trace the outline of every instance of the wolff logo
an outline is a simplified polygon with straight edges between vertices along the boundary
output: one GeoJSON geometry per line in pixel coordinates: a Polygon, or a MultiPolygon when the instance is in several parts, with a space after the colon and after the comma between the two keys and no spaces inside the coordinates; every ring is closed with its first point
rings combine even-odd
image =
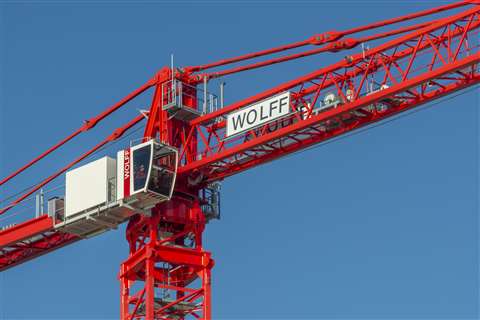
{"type": "Polygon", "coordinates": [[[285,92],[257,103],[244,108],[236,112],[227,115],[227,122],[226,135],[227,137],[244,132],[245,131],[266,124],[282,117],[290,113],[290,92],[285,92]]]}
{"type": "Polygon", "coordinates": [[[128,150],[124,150],[124,166],[123,170],[124,176],[124,196],[126,197],[130,195],[130,178],[131,158],[131,154],[130,149],[126,149],[128,150]]]}

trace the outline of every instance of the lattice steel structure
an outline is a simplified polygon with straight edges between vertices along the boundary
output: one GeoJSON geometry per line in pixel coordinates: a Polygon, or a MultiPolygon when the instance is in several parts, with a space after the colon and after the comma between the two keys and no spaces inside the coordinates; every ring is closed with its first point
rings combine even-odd
{"type": "MultiPolygon", "coordinates": [[[[204,65],[179,68],[165,67],[142,86],[102,113],[86,122],[76,131],[1,181],[1,186],[83,132],[90,130],[114,112],[146,91],[153,90],[153,97],[149,111],[132,119],[93,148],[0,210],[0,214],[4,214],[93,153],[119,138],[132,127],[145,119],[144,140],[154,139],[176,148],[179,153],[178,173],[173,198],[154,207],[149,214],[139,213],[130,218],[127,228],[127,238],[130,248],[129,256],[121,265],[119,276],[121,284],[121,319],[211,319],[211,270],[214,264],[210,254],[202,247],[202,234],[209,219],[214,218],[202,194],[215,183],[237,173],[382,120],[480,83],[479,52],[480,1],[463,1],[341,32],[326,32],[298,42],[204,65]],[[347,55],[336,63],[229,105],[219,107],[216,98],[208,94],[206,84],[212,79],[321,53],[334,53],[343,50],[347,55]],[[290,92],[289,115],[230,136],[226,132],[227,115],[284,92],[290,92]],[[368,31],[454,9],[452,14],[436,19],[359,38],[346,38],[352,34],[368,31]],[[359,44],[374,40],[381,43],[369,50],[357,51],[359,44]],[[253,58],[260,58],[275,53],[285,53],[281,56],[252,63],[245,62],[253,58]],[[286,51],[315,45],[314,49],[291,54],[286,51]],[[227,64],[243,62],[243,65],[228,69],[227,64]]],[[[55,227],[56,216],[41,215],[0,232],[0,270],[4,270],[82,239],[55,227]]]]}

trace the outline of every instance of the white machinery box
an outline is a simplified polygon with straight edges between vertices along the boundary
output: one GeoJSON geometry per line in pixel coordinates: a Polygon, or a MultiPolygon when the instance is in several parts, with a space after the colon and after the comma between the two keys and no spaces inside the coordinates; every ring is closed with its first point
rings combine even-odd
{"type": "Polygon", "coordinates": [[[89,209],[102,205],[115,200],[116,192],[116,160],[109,157],[102,158],[70,171],[66,173],[65,213],[66,218],[89,209]]]}

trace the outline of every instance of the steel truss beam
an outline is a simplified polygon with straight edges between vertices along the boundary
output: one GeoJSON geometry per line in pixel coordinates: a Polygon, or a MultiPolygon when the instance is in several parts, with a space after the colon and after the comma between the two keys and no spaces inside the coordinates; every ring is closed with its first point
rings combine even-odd
{"type": "Polygon", "coordinates": [[[0,271],[2,271],[43,255],[51,251],[80,240],[77,236],[57,231],[53,229],[53,223],[50,217],[45,215],[40,217],[13,227],[0,232],[0,239],[1,243],[0,250],[0,271]]]}
{"type": "MultiPolygon", "coordinates": [[[[389,117],[397,113],[431,101],[456,90],[478,83],[479,72],[478,67],[480,60],[477,28],[480,26],[480,8],[476,7],[373,49],[364,55],[358,54],[348,57],[343,61],[299,79],[234,104],[223,109],[191,121],[192,129],[201,139],[205,146],[201,151],[197,161],[188,161],[182,158],[182,166],[178,169],[181,176],[201,171],[207,182],[221,179],[241,171],[301,149],[314,143],[318,143],[360,127],[389,117]],[[285,90],[290,90],[292,94],[292,113],[287,117],[272,123],[248,131],[234,138],[226,137],[225,121],[208,125],[213,119],[221,119],[231,112],[285,90]],[[313,111],[321,104],[321,94],[334,91],[342,103],[337,107],[314,115],[313,111]],[[372,83],[383,89],[373,92],[368,86],[372,83]],[[386,105],[385,111],[371,106],[380,103],[386,105]]],[[[189,145],[188,137],[184,145],[189,145]]],[[[189,133],[189,137],[196,135],[189,133]]]]}

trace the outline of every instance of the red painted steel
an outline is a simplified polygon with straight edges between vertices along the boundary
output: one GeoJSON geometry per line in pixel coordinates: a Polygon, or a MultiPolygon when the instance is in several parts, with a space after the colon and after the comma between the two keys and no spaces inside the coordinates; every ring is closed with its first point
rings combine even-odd
{"type": "Polygon", "coordinates": [[[7,182],[20,173],[24,171],[51,153],[58,149],[62,146],[80,134],[80,133],[85,132],[91,129],[104,119],[123,106],[130,101],[138,96],[144,92],[153,85],[155,78],[154,78],[143,85],[109,108],[98,115],[88,120],[85,120],[83,125],[73,133],[42,153],[37,157],[0,181],[0,186],[7,182]]]}
{"type": "MultiPolygon", "coordinates": [[[[410,57],[414,56],[414,51],[409,42],[417,40],[423,35],[425,36],[432,32],[438,30],[442,31],[442,37],[437,39],[431,39],[436,45],[441,44],[452,36],[458,37],[461,34],[455,24],[470,16],[478,16],[480,10],[478,6],[464,12],[432,24],[426,28],[399,38],[388,42],[373,49],[369,50],[367,57],[371,57],[375,55],[386,55],[390,58],[389,63],[392,63],[401,58],[410,57]],[[457,32],[450,34],[449,30],[453,26],[457,32]],[[387,53],[389,49],[393,52],[391,54],[387,53]],[[403,51],[396,51],[404,47],[403,51]]],[[[205,123],[248,105],[303,84],[308,84],[313,81],[326,74],[345,71],[341,68],[349,69],[356,67],[361,69],[361,64],[365,63],[363,55],[359,53],[332,65],[309,74],[253,96],[235,103],[222,109],[191,121],[192,125],[205,123]]],[[[469,27],[470,32],[478,27],[478,19],[475,25],[469,27]]],[[[434,47],[433,43],[424,43],[424,46],[434,47]]],[[[452,44],[447,42],[448,50],[452,44]]],[[[378,63],[381,63],[382,59],[378,59],[378,63]]],[[[328,87],[334,84],[329,82],[328,87]]]]}
{"type": "Polygon", "coordinates": [[[90,150],[67,165],[59,171],[49,177],[36,186],[31,189],[20,197],[15,200],[5,207],[0,210],[0,215],[2,215],[13,207],[27,198],[58,177],[63,173],[64,173],[75,165],[94,153],[101,148],[107,144],[121,137],[126,131],[134,126],[144,119],[144,115],[139,115],[132,120],[124,126],[116,130],[109,136],[90,150]]]}
{"type": "Polygon", "coordinates": [[[472,4],[479,3],[476,1],[471,1],[463,1],[434,8],[403,16],[391,19],[381,21],[363,26],[342,31],[332,31],[315,35],[308,39],[278,47],[261,51],[219,61],[212,63],[199,66],[194,66],[186,67],[184,71],[191,72],[195,72],[213,68],[242,61],[276,53],[309,45],[320,45],[337,40],[347,35],[361,32],[381,27],[422,17],[472,4]]]}
{"type": "Polygon", "coordinates": [[[131,219],[127,227],[127,239],[130,245],[130,256],[121,266],[119,276],[121,287],[121,319],[133,319],[137,318],[154,319],[168,319],[172,317],[182,319],[188,316],[203,319],[211,319],[210,297],[211,293],[210,274],[214,263],[209,252],[204,251],[202,247],[202,234],[205,227],[205,217],[197,200],[177,198],[172,201],[158,206],[153,211],[152,217],[146,217],[138,215],[131,219]]]}
{"type": "MultiPolygon", "coordinates": [[[[119,277],[121,285],[121,319],[181,319],[188,318],[211,319],[211,269],[214,263],[209,252],[204,251],[201,241],[206,222],[199,193],[207,184],[347,133],[480,83],[478,30],[480,26],[480,0],[458,2],[340,32],[332,31],[301,41],[279,47],[203,65],[173,70],[164,67],[147,83],[82,127],[87,130],[130,100],[150,88],[154,92],[144,133],[144,139],[155,138],[179,149],[180,159],[177,180],[173,200],[156,205],[151,216],[135,214],[128,223],[126,234],[130,247],[129,256],[121,266],[119,277]],[[360,53],[350,54],[336,63],[189,121],[183,121],[162,109],[168,102],[171,79],[188,85],[181,94],[184,107],[198,110],[201,104],[197,97],[199,81],[275,64],[322,52],[334,52],[354,49],[358,44],[393,36],[397,37],[360,53]],[[291,92],[290,114],[282,118],[231,137],[226,135],[225,116],[251,104],[285,91],[291,92]],[[344,36],[469,5],[467,9],[443,18],[353,39],[344,36]],[[200,71],[305,46],[324,45],[316,49],[210,73],[199,74],[200,71]],[[335,106],[321,100],[328,93],[335,95],[335,106]]],[[[78,240],[80,238],[56,230],[50,217],[42,216],[0,232],[0,270],[6,269],[78,240]]],[[[99,148],[116,139],[144,117],[139,116],[117,131],[94,148],[1,210],[2,214],[99,148]]],[[[4,183],[79,134],[79,130],[0,182],[4,183]]]]}
{"type": "MultiPolygon", "coordinates": [[[[39,218],[29,220],[21,224],[0,232],[0,244],[4,244],[8,243],[8,245],[0,245],[0,271],[6,269],[64,246],[80,239],[77,236],[66,234],[55,229],[51,218],[43,216],[39,218]],[[20,239],[12,248],[11,241],[14,238],[22,239],[26,238],[29,240],[27,245],[20,239]],[[41,230],[42,234],[39,236],[38,231],[41,230]]],[[[145,118],[142,116],[138,116],[125,125],[117,129],[108,137],[86,153],[66,166],[60,171],[52,175],[41,183],[0,211],[1,215],[29,196],[70,168],[87,157],[106,144],[119,138],[129,129],[145,118]]]]}
{"type": "Polygon", "coordinates": [[[349,38],[338,40],[322,47],[294,54],[259,62],[253,64],[236,67],[234,68],[211,73],[200,74],[196,76],[199,80],[204,78],[211,79],[217,78],[244,71],[251,70],[276,64],[293,60],[326,52],[337,52],[354,48],[362,43],[412,31],[428,26],[430,22],[406,27],[391,31],[382,33],[375,35],[357,39],[353,38],[349,38]]]}
{"type": "MultiPolygon", "coordinates": [[[[191,121],[192,129],[209,142],[201,152],[201,160],[185,164],[179,168],[179,175],[189,174],[194,171],[201,171],[208,181],[219,179],[237,172],[238,164],[243,168],[256,165],[273,153],[278,157],[284,154],[285,147],[280,141],[287,139],[300,141],[310,136],[301,131],[313,125],[317,125],[330,121],[340,123],[339,117],[349,117],[349,121],[364,121],[374,116],[364,109],[362,115],[354,114],[355,110],[385,99],[395,100],[396,104],[390,106],[391,110],[398,109],[404,110],[406,105],[416,105],[418,100],[424,100],[428,91],[436,93],[428,99],[433,100],[440,95],[438,83],[431,82],[441,76],[443,82],[473,85],[478,82],[478,47],[462,51],[467,57],[461,60],[452,53],[448,63],[438,63],[425,67],[430,61],[440,61],[440,45],[445,53],[459,51],[465,42],[446,41],[451,37],[462,38],[470,34],[472,39],[477,35],[472,33],[480,26],[479,8],[475,7],[462,13],[431,25],[419,31],[389,42],[371,50],[364,56],[360,53],[336,64],[226,107],[218,111],[191,121]],[[223,116],[250,104],[286,90],[292,90],[293,101],[292,108],[297,111],[302,107],[307,109],[318,104],[318,95],[326,89],[333,90],[344,102],[340,107],[325,111],[308,119],[302,119],[296,111],[290,117],[247,132],[230,140],[226,135],[224,122],[214,124],[206,127],[201,124],[223,116]],[[388,89],[366,96],[359,96],[365,90],[367,77],[380,74],[384,85],[389,79],[390,85],[388,89]],[[448,75],[474,64],[471,75],[449,78],[448,75]],[[425,73],[411,72],[412,66],[418,62],[421,67],[425,68],[425,73]],[[355,95],[350,99],[346,98],[348,89],[354,91],[355,95]]],[[[394,112],[384,112],[374,117],[386,118],[394,112]]],[[[298,143],[297,148],[302,149],[302,144],[298,143]]],[[[328,125],[323,124],[323,132],[328,125]]]]}
{"type": "Polygon", "coordinates": [[[0,247],[0,272],[48,253],[49,252],[70,244],[81,239],[76,236],[51,229],[43,229],[40,233],[35,228],[31,229],[24,228],[18,231],[23,233],[23,239],[7,245],[0,247]]]}
{"type": "Polygon", "coordinates": [[[53,219],[47,215],[42,215],[36,218],[26,221],[22,223],[0,231],[0,248],[3,248],[15,243],[23,241],[28,238],[42,233],[53,229],[54,223],[53,219]]]}
{"type": "MultiPolygon", "coordinates": [[[[121,266],[119,277],[121,285],[121,319],[131,319],[142,318],[150,320],[157,319],[182,319],[188,317],[211,319],[211,292],[210,279],[213,262],[209,252],[204,251],[202,245],[202,235],[205,228],[206,219],[201,207],[201,202],[198,196],[200,188],[189,188],[184,181],[177,183],[175,197],[170,201],[156,206],[152,211],[152,217],[137,215],[129,221],[126,232],[130,248],[130,256],[121,266]]],[[[172,119],[168,120],[169,116],[162,106],[168,102],[165,98],[164,90],[168,88],[167,82],[171,79],[171,70],[164,68],[161,73],[155,88],[150,116],[147,122],[144,137],[149,138],[157,137],[161,141],[178,148],[182,148],[181,134],[190,130],[190,125],[185,122],[172,119]]],[[[185,89],[182,94],[183,105],[193,109],[197,108],[196,91],[185,89]]],[[[190,155],[196,152],[196,139],[191,136],[191,145],[186,153],[186,159],[195,159],[190,155]]]]}

